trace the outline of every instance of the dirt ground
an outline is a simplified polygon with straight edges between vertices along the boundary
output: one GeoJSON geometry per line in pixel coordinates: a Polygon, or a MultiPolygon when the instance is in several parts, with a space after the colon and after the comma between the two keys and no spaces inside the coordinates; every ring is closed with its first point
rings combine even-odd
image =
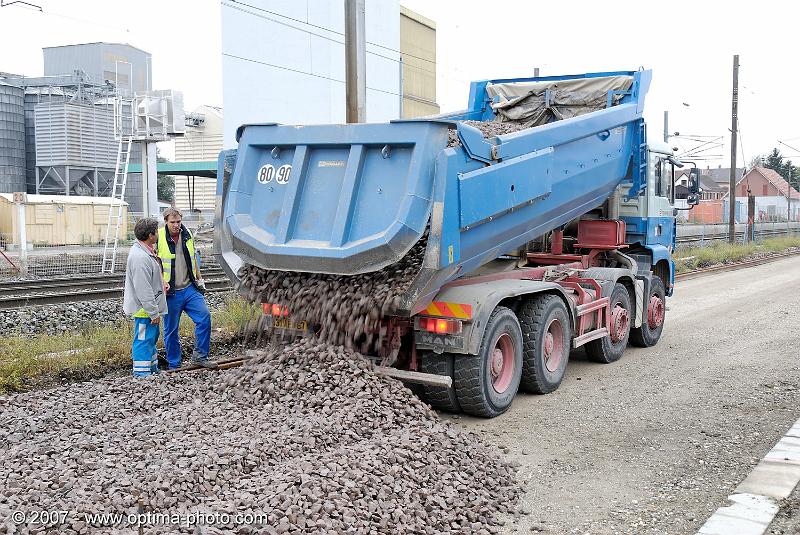
{"type": "Polygon", "coordinates": [[[521,464],[520,475],[525,483],[524,515],[507,525],[507,533],[694,533],[717,508],[727,504],[726,497],[800,416],[800,359],[800,258],[794,257],[767,265],[679,282],[668,304],[667,322],[661,342],[653,349],[628,348],[621,361],[606,366],[587,361],[581,350],[574,351],[562,387],[546,396],[519,395],[509,412],[492,420],[442,415],[485,438],[521,464]]]}

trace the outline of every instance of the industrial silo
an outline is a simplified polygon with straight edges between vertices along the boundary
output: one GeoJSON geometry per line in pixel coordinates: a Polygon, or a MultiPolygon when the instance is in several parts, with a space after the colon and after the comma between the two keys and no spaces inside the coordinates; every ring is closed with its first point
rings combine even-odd
{"type": "Polygon", "coordinates": [[[24,92],[22,88],[0,82],[0,193],[26,192],[25,132],[24,111],[24,92]]]}

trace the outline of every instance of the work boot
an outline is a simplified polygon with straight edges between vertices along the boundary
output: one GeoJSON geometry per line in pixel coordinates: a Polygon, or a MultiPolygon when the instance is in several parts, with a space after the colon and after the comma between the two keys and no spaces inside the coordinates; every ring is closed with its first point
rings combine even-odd
{"type": "Polygon", "coordinates": [[[194,352],[190,360],[191,364],[196,365],[200,367],[210,369],[214,369],[218,367],[216,363],[208,359],[207,355],[198,354],[200,353],[194,352]]]}

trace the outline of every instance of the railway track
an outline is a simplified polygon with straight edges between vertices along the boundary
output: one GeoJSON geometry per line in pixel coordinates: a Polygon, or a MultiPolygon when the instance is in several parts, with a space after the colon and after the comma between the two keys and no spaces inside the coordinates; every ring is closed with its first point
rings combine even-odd
{"type": "MultiPolygon", "coordinates": [[[[0,282],[0,310],[40,305],[56,304],[117,298],[122,297],[124,284],[124,274],[100,275],[94,274],[90,276],[7,281],[0,282]]],[[[233,289],[231,283],[219,267],[202,270],[207,290],[211,292],[226,291],[233,289]]]]}
{"type": "Polygon", "coordinates": [[[676,281],[683,280],[688,280],[709,274],[722,272],[733,271],[745,268],[752,267],[777,261],[787,257],[800,255],[800,252],[786,252],[771,255],[761,258],[733,263],[716,265],[679,274],[675,276],[676,281]]]}
{"type": "MultiPolygon", "coordinates": [[[[690,245],[714,241],[728,241],[728,233],[720,233],[718,234],[701,234],[682,236],[676,236],[676,243],[682,246],[690,245]]],[[[788,235],[787,229],[777,229],[775,230],[760,230],[755,233],[759,239],[784,236],[788,235]]],[[[742,243],[746,232],[740,231],[735,234],[737,243],[742,243]]]]}

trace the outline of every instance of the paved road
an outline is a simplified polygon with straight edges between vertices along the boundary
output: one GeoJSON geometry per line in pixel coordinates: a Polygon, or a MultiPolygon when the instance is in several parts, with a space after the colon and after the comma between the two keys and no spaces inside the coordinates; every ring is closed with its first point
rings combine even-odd
{"type": "Polygon", "coordinates": [[[665,534],[694,533],[773,445],[800,416],[800,257],[794,257],[772,264],[680,282],[669,305],[666,329],[659,345],[650,349],[629,348],[619,363],[604,365],[587,362],[581,350],[574,352],[561,389],[547,396],[519,395],[509,413],[490,421],[457,416],[454,421],[508,451],[508,455],[521,463],[520,474],[526,485],[525,509],[529,512],[509,525],[508,533],[642,533],[665,534]]]}

